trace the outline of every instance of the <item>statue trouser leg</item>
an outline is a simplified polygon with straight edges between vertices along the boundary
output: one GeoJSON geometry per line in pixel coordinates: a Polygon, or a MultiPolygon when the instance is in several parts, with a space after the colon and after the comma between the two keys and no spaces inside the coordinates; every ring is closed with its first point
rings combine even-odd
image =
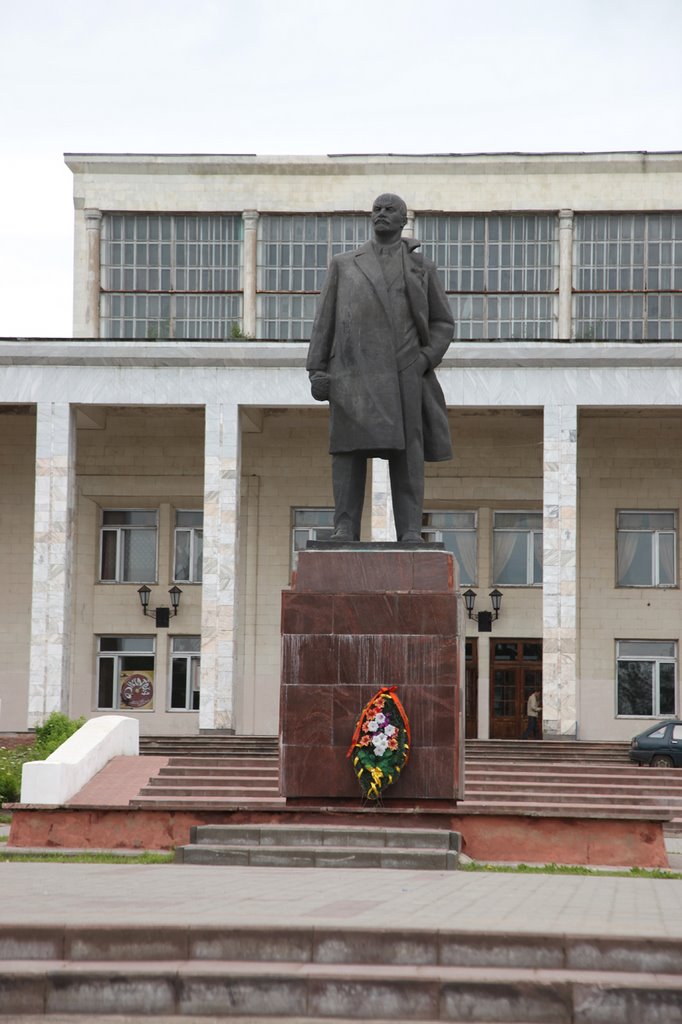
{"type": "Polygon", "coordinates": [[[405,450],[396,452],[389,457],[389,468],[396,533],[399,541],[409,534],[413,540],[419,538],[421,529],[424,492],[424,456],[422,406],[422,378],[414,364],[399,374],[406,445],[405,450]]]}
{"type": "Polygon", "coordinates": [[[332,480],[335,506],[334,521],[334,532],[344,539],[359,541],[367,471],[367,457],[361,453],[351,452],[332,455],[332,480]]]}

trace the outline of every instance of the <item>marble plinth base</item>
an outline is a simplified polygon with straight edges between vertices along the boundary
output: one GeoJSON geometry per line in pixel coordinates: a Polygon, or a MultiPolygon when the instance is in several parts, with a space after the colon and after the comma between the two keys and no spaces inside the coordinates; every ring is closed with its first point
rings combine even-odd
{"type": "Polygon", "coordinates": [[[384,801],[455,800],[463,789],[463,740],[460,680],[461,643],[458,639],[458,608],[454,559],[447,551],[414,550],[383,545],[375,550],[309,550],[301,552],[291,587],[282,594],[281,791],[289,802],[304,798],[359,801],[360,788],[346,754],[362,707],[380,687],[395,685],[412,727],[411,757],[399,781],[385,791],[384,801]]]}

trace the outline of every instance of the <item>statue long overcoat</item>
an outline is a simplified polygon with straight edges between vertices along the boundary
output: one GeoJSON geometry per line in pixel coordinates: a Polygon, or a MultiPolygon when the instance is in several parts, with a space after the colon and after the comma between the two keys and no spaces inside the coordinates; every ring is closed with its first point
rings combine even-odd
{"type": "MultiPolygon", "coordinates": [[[[398,375],[397,356],[404,325],[396,324],[382,270],[373,245],[370,241],[357,250],[334,257],[328,272],[312,330],[307,365],[309,372],[326,371],[330,378],[330,453],[365,451],[377,454],[406,447],[398,375]]],[[[433,263],[414,250],[420,243],[403,238],[401,248],[407,296],[421,346],[431,366],[422,379],[422,413],[424,432],[424,457],[427,462],[451,459],[452,453],[445,401],[434,370],[441,361],[452,339],[454,322],[447,298],[433,263]]]]}

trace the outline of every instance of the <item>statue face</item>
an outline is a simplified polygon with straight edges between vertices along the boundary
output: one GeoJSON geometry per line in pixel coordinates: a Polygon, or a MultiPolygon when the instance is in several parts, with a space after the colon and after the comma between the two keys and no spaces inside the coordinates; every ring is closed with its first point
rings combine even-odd
{"type": "Polygon", "coordinates": [[[398,196],[386,194],[378,197],[374,202],[371,215],[372,223],[376,234],[380,235],[384,234],[391,235],[401,232],[407,220],[404,205],[398,196]]]}

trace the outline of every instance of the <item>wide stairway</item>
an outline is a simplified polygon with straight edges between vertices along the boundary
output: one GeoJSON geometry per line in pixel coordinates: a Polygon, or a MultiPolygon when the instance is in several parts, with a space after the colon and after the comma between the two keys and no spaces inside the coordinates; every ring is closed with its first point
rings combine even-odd
{"type": "MultiPolygon", "coordinates": [[[[626,743],[606,742],[467,740],[465,758],[465,798],[457,807],[469,814],[524,814],[593,816],[625,814],[641,818],[668,812],[672,819],[665,832],[682,832],[682,770],[639,767],[628,761],[626,743]]],[[[279,768],[278,738],[274,737],[177,737],[141,739],[141,753],[169,756],[169,762],[142,790],[131,806],[172,808],[275,807],[284,804],[278,790],[279,768]]]]}
{"type": "Polygon", "coordinates": [[[492,934],[485,931],[418,930],[382,924],[381,929],[361,930],[344,920],[343,925],[294,927],[285,923],[260,927],[166,926],[154,930],[117,925],[21,926],[0,924],[1,1018],[17,1023],[29,1019],[96,1021],[101,1019],[123,1021],[231,1021],[235,1024],[350,1022],[495,1022],[499,1024],[629,1024],[633,1022],[680,1022],[680,942],[662,937],[642,941],[635,935],[604,938],[562,934],[492,934]]]}

